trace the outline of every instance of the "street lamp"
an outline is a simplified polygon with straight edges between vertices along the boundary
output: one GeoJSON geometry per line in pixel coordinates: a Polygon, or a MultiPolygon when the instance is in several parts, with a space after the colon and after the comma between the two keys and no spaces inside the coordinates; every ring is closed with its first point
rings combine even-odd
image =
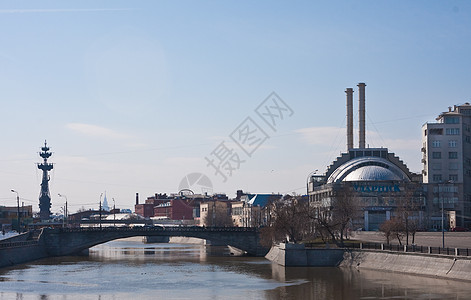
{"type": "Polygon", "coordinates": [[[307,196],[309,193],[309,184],[311,176],[317,173],[318,169],[315,170],[309,173],[306,180],[307,184],[307,196]]]}
{"type": "Polygon", "coordinates": [[[67,196],[65,195],[63,195],[59,193],[58,194],[59,197],[64,197],[66,201],[65,202],[64,216],[63,223],[63,225],[65,221],[66,225],[69,225],[67,224],[68,219],[67,198],[67,196]]]}
{"type": "Polygon", "coordinates": [[[18,192],[12,189],[11,188],[11,192],[16,193],[17,199],[17,219],[18,233],[21,233],[20,218],[19,200],[19,196],[18,192]]]}
{"type": "Polygon", "coordinates": [[[444,212],[444,197],[443,193],[445,193],[445,196],[449,197],[449,191],[450,187],[449,184],[454,183],[451,181],[447,181],[443,183],[439,183],[439,199],[441,203],[441,219],[442,239],[442,247],[445,248],[445,238],[444,219],[445,219],[444,212]]]}
{"type": "Polygon", "coordinates": [[[103,195],[103,193],[100,194],[99,210],[99,228],[102,229],[102,214],[101,199],[103,195]]]}
{"type": "Polygon", "coordinates": [[[116,222],[115,215],[116,213],[115,200],[116,199],[112,198],[113,202],[113,208],[114,222],[114,227],[116,227],[115,220],[116,222]]]}

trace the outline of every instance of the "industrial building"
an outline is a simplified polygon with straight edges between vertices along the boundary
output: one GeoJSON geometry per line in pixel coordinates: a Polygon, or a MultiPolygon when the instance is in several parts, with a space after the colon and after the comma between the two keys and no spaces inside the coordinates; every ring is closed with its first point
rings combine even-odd
{"type": "Polygon", "coordinates": [[[359,82],[358,87],[359,120],[358,133],[358,147],[354,147],[353,130],[353,88],[346,88],[347,128],[347,151],[343,153],[329,166],[323,175],[309,175],[308,180],[308,194],[310,206],[320,211],[332,210],[341,197],[346,197],[353,203],[358,203],[358,217],[354,219],[350,225],[351,229],[378,230],[381,224],[395,215],[399,209],[408,209],[408,218],[419,227],[425,226],[425,199],[422,188],[420,175],[410,172],[407,166],[393,153],[386,148],[365,148],[366,143],[365,116],[365,90],[366,84],[359,82]]]}

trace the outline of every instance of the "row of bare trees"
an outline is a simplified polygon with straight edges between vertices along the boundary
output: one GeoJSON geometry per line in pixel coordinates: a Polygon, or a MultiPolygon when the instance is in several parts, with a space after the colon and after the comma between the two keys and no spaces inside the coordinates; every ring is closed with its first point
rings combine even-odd
{"type": "Polygon", "coordinates": [[[397,199],[396,208],[393,216],[382,224],[379,229],[384,235],[387,244],[390,244],[392,238],[397,238],[399,245],[402,245],[402,240],[405,236],[405,241],[406,245],[409,245],[409,239],[411,236],[411,243],[415,245],[415,238],[416,232],[421,228],[420,219],[416,212],[421,211],[421,206],[423,205],[421,196],[416,194],[416,190],[413,184],[405,187],[405,189],[403,196],[397,199]]]}
{"type": "MultiPolygon", "coordinates": [[[[268,203],[264,213],[267,224],[262,230],[261,241],[264,245],[269,246],[282,241],[288,241],[294,243],[309,239],[320,238],[325,242],[329,241],[342,247],[350,230],[355,229],[355,220],[361,220],[363,212],[363,206],[360,202],[360,197],[356,196],[351,187],[346,185],[336,188],[330,198],[324,199],[324,202],[310,203],[306,197],[286,195],[282,198],[274,197],[268,203]]],[[[395,237],[401,246],[404,236],[407,246],[409,243],[410,236],[414,245],[415,235],[419,228],[419,220],[417,213],[421,208],[420,197],[417,198],[415,186],[405,186],[403,192],[395,197],[395,209],[390,219],[385,221],[380,227],[380,231],[384,234],[388,245],[395,237]]],[[[226,205],[213,205],[204,219],[206,226],[233,226],[233,221],[226,205]]],[[[259,211],[253,218],[262,218],[259,211]]]]}
{"type": "Polygon", "coordinates": [[[265,245],[269,246],[277,242],[286,241],[295,243],[307,239],[312,239],[318,237],[325,241],[330,241],[340,246],[344,245],[345,238],[353,220],[361,214],[361,210],[356,198],[352,197],[351,191],[347,188],[342,188],[337,191],[330,206],[312,206],[306,198],[287,195],[281,199],[273,200],[269,205],[271,218],[268,226],[262,229],[262,241],[265,245]]]}
{"type": "Polygon", "coordinates": [[[267,206],[269,218],[267,226],[261,229],[262,235],[262,243],[268,247],[278,242],[284,241],[288,241],[296,243],[304,239],[311,234],[311,229],[312,225],[307,213],[308,209],[308,202],[299,197],[292,197],[288,195],[280,199],[270,200],[267,206]]]}
{"type": "MultiPolygon", "coordinates": [[[[277,199],[269,204],[271,217],[267,225],[262,231],[262,242],[268,246],[281,241],[297,242],[307,239],[313,239],[319,237],[324,241],[329,241],[342,247],[349,231],[355,228],[355,220],[361,220],[363,212],[359,196],[355,197],[353,190],[348,186],[342,186],[334,191],[334,195],[324,203],[311,206],[306,198],[287,195],[281,199],[277,199]]],[[[380,228],[389,244],[392,238],[397,238],[402,245],[402,239],[406,236],[406,244],[409,244],[409,236],[414,244],[415,235],[419,228],[419,220],[417,212],[421,210],[422,205],[420,197],[417,197],[415,186],[406,186],[402,193],[395,196],[395,209],[392,218],[383,223],[380,228]]]]}

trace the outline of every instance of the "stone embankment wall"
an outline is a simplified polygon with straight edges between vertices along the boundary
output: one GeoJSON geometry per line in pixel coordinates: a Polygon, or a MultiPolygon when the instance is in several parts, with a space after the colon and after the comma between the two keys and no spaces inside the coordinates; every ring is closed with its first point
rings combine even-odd
{"type": "Polygon", "coordinates": [[[368,269],[402,273],[417,275],[423,275],[432,277],[436,277],[471,281],[471,258],[467,257],[461,257],[445,256],[411,253],[392,252],[386,251],[359,250],[357,251],[345,252],[343,261],[340,264],[341,267],[352,267],[360,269],[368,269]]]}
{"type": "Polygon", "coordinates": [[[30,261],[48,257],[45,247],[41,244],[24,242],[25,243],[18,243],[18,246],[0,248],[0,268],[5,267],[12,266],[18,264],[24,263],[30,261]]]}
{"type": "Polygon", "coordinates": [[[386,251],[364,250],[322,249],[306,249],[303,245],[285,244],[281,244],[272,247],[266,258],[273,262],[286,267],[297,266],[315,266],[319,267],[326,266],[335,266],[376,270],[442,278],[471,281],[471,257],[410,253],[386,251]]]}
{"type": "Polygon", "coordinates": [[[340,249],[305,249],[304,244],[289,244],[281,243],[281,244],[273,246],[265,257],[269,260],[283,266],[291,267],[294,266],[311,266],[315,267],[332,266],[337,266],[343,261],[344,250],[340,249]]]}
{"type": "Polygon", "coordinates": [[[31,240],[31,232],[21,234],[5,239],[1,240],[0,247],[0,268],[5,267],[11,266],[47,257],[48,255],[46,249],[43,244],[37,241],[31,240]]]}

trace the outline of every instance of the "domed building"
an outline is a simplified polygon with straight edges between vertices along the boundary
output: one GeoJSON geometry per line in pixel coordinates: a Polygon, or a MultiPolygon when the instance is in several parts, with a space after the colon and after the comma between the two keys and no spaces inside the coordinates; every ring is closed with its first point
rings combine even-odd
{"type": "Polygon", "coordinates": [[[353,89],[349,88],[346,90],[347,96],[347,152],[340,155],[327,169],[323,175],[311,175],[308,179],[308,193],[310,206],[321,211],[329,210],[333,211],[340,197],[345,198],[357,207],[358,211],[357,218],[353,220],[351,225],[352,229],[378,230],[382,223],[396,215],[401,211],[407,210],[407,217],[421,228],[424,226],[423,221],[424,217],[425,201],[422,190],[421,175],[411,173],[406,165],[393,153],[389,152],[387,148],[365,148],[364,101],[364,83],[359,83],[359,90],[359,148],[353,148],[353,130],[352,101],[353,89]]]}
{"type": "MultiPolygon", "coordinates": [[[[384,158],[371,156],[365,156],[363,157],[357,157],[349,160],[334,170],[327,180],[327,183],[351,182],[366,181],[410,181],[409,175],[391,162],[384,158]]],[[[384,152],[388,156],[387,149],[378,149],[373,151],[380,153],[384,152]]],[[[366,154],[372,154],[371,150],[367,151],[361,151],[363,156],[367,152],[366,154]]],[[[353,156],[357,155],[360,151],[351,150],[353,156]]]]}

